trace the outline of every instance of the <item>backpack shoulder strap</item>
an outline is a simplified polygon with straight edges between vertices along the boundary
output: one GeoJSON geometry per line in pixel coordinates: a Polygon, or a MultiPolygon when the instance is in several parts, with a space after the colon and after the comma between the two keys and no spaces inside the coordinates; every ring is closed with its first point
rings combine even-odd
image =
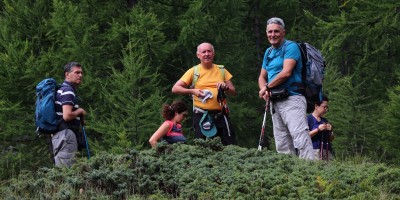
{"type": "Polygon", "coordinates": [[[199,73],[199,65],[195,65],[194,67],[193,65],[194,70],[192,83],[191,87],[195,88],[194,87],[197,82],[198,78],[200,74],[199,73]]]}
{"type": "Polygon", "coordinates": [[[267,48],[266,52],[267,50],[267,57],[272,51],[272,46],[268,47],[270,48],[267,48]]]}
{"type": "Polygon", "coordinates": [[[217,66],[219,69],[221,73],[223,81],[224,79],[225,81],[225,70],[224,65],[217,65],[217,66]]]}
{"type": "Polygon", "coordinates": [[[303,84],[306,80],[307,74],[307,64],[308,60],[307,51],[306,43],[302,42],[296,42],[296,43],[298,46],[300,51],[302,62],[302,68],[301,73],[303,84]]]}
{"type": "MultiPolygon", "coordinates": [[[[195,65],[194,67],[193,65],[194,71],[193,76],[192,87],[194,87],[197,82],[198,79],[200,74],[199,73],[199,65],[195,65]]],[[[217,65],[217,66],[219,69],[221,73],[221,75],[224,81],[225,79],[225,70],[224,65],[217,65]]]]}

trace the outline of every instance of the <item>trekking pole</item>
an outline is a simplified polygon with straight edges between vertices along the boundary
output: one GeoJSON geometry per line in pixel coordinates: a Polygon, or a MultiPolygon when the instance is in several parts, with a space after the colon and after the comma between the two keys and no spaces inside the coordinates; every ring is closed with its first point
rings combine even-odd
{"type": "Polygon", "coordinates": [[[85,129],[83,117],[82,118],[81,122],[82,126],[82,130],[86,144],[87,153],[88,157],[89,160],[90,158],[90,151],[89,149],[87,137],[85,129]]]}
{"type": "Polygon", "coordinates": [[[329,161],[329,144],[330,140],[329,142],[330,138],[330,134],[329,131],[327,135],[326,146],[326,160],[329,161]]]}
{"type": "Polygon", "coordinates": [[[324,141],[323,142],[324,137],[323,136],[324,132],[321,132],[321,140],[320,149],[320,153],[319,157],[320,155],[320,160],[323,160],[323,151],[324,147],[323,149],[324,141]]]}
{"type": "Polygon", "coordinates": [[[258,150],[262,150],[264,143],[264,134],[265,130],[266,118],[267,112],[269,109],[269,105],[270,101],[268,97],[267,103],[266,101],[265,111],[263,119],[262,127],[259,141],[258,150]]]}
{"type": "Polygon", "coordinates": [[[87,153],[88,155],[88,159],[90,159],[90,152],[88,144],[87,136],[86,133],[85,128],[86,127],[82,126],[82,129],[84,136],[86,144],[87,153]]]}

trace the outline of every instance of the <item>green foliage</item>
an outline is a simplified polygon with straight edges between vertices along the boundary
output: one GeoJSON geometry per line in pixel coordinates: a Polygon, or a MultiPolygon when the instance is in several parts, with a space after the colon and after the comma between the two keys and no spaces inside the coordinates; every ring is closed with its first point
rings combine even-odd
{"type": "Polygon", "coordinates": [[[363,87],[364,83],[353,85],[351,77],[340,77],[335,69],[333,67],[327,71],[327,82],[331,83],[326,85],[329,90],[330,107],[329,112],[326,117],[331,121],[334,127],[334,133],[336,136],[334,143],[337,156],[338,155],[351,155],[362,154],[372,156],[372,153],[378,150],[374,138],[380,137],[378,133],[379,128],[376,122],[378,121],[380,114],[376,110],[373,114],[375,107],[381,106],[375,101],[367,101],[368,97],[362,91],[360,88],[363,87]],[[368,104],[363,102],[372,102],[368,104]]]}
{"type": "Polygon", "coordinates": [[[103,133],[103,137],[104,141],[103,146],[107,149],[111,149],[112,152],[131,147],[132,144],[136,146],[146,144],[148,139],[157,127],[160,121],[159,115],[163,99],[158,88],[158,75],[156,71],[152,71],[151,67],[145,64],[143,58],[133,54],[134,46],[129,45],[122,61],[125,70],[113,69],[113,73],[108,81],[103,84],[103,104],[102,109],[94,108],[91,113],[93,113],[93,118],[91,127],[98,133],[103,133]]]}
{"type": "Polygon", "coordinates": [[[271,151],[261,151],[233,146],[223,147],[219,140],[195,140],[193,145],[159,143],[155,149],[141,151],[131,150],[119,155],[103,152],[90,160],[82,159],[71,168],[42,168],[35,173],[24,171],[18,176],[1,185],[0,192],[9,198],[21,198],[25,197],[47,199],[51,198],[60,199],[84,199],[88,198],[105,199],[128,199],[132,198],[149,199],[261,199],[397,199],[400,192],[399,182],[397,178],[400,174],[400,168],[365,162],[358,163],[350,162],[334,162],[328,163],[317,161],[304,161],[292,156],[275,153],[271,151]]]}
{"type": "MultiPolygon", "coordinates": [[[[285,19],[287,39],[306,41],[321,49],[327,60],[327,77],[325,81],[325,89],[331,100],[330,111],[327,116],[334,125],[336,137],[334,144],[337,154],[345,158],[356,154],[369,155],[374,160],[397,163],[399,159],[396,149],[398,116],[391,113],[396,109],[399,66],[399,37],[397,33],[399,25],[399,2],[394,0],[384,1],[379,0],[319,1],[314,0],[302,1],[293,0],[263,1],[243,0],[214,1],[210,0],[194,1],[189,0],[137,1],[131,7],[124,1],[84,0],[80,1],[40,0],[35,1],[19,0],[13,1],[5,0],[0,2],[0,130],[2,154],[1,166],[12,166],[10,173],[3,171],[1,177],[14,177],[20,170],[37,168],[51,165],[45,140],[34,140],[36,134],[33,121],[35,85],[45,77],[55,77],[60,83],[63,79],[62,66],[71,61],[82,62],[84,73],[83,82],[78,91],[83,100],[83,107],[89,112],[86,121],[89,143],[95,156],[103,151],[121,153],[130,148],[146,148],[147,140],[161,123],[160,109],[162,104],[180,98],[190,103],[189,97],[171,95],[170,88],[188,68],[198,63],[195,53],[197,44],[206,41],[213,43],[216,50],[216,63],[224,65],[233,75],[233,82],[238,93],[238,97],[228,97],[231,115],[239,145],[243,147],[257,147],[265,102],[257,97],[258,89],[257,81],[263,53],[269,44],[265,37],[265,21],[270,17],[277,16],[285,19]]],[[[274,149],[271,119],[268,114],[266,134],[269,144],[267,149],[274,149]]],[[[183,124],[189,140],[193,138],[190,119],[183,124]]],[[[151,199],[165,197],[162,190],[154,190],[151,199]]],[[[60,197],[72,197],[77,194],[60,191],[60,197]]],[[[210,193],[198,194],[206,199],[210,193]]],[[[283,188],[274,188],[279,192],[283,188]]]]}
{"type": "Polygon", "coordinates": [[[323,52],[328,62],[327,80],[325,80],[326,90],[331,99],[328,117],[334,124],[337,137],[334,143],[339,154],[343,155],[362,154],[375,157],[377,159],[382,159],[381,152],[396,144],[393,140],[385,143],[385,147],[379,146],[377,140],[383,139],[381,133],[388,129],[392,130],[390,126],[378,123],[382,118],[386,119],[385,114],[381,112],[382,108],[388,106],[387,101],[386,89],[397,85],[396,76],[396,70],[400,62],[399,57],[393,56],[398,49],[399,37],[393,32],[397,32],[399,23],[399,14],[396,10],[400,3],[394,1],[390,2],[372,1],[347,1],[339,7],[341,14],[324,17],[325,20],[318,19],[309,13],[307,14],[317,21],[316,31],[326,36],[326,40],[323,44],[323,52]]]}
{"type": "Polygon", "coordinates": [[[389,160],[398,164],[400,163],[400,158],[397,152],[397,146],[392,144],[399,144],[400,140],[400,137],[398,133],[400,129],[400,113],[398,112],[400,108],[400,86],[398,86],[389,91],[389,99],[388,103],[383,111],[383,115],[384,117],[380,119],[379,124],[386,128],[381,131],[382,135],[380,137],[383,139],[379,143],[382,147],[387,160],[389,160]]]}

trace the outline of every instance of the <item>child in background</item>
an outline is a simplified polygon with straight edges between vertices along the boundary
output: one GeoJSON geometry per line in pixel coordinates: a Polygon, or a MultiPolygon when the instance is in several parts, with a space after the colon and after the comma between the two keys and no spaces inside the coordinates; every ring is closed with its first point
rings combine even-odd
{"type": "Polygon", "coordinates": [[[170,144],[178,142],[186,143],[186,139],[183,134],[182,129],[181,123],[185,118],[187,116],[188,112],[187,106],[185,104],[182,100],[178,100],[169,105],[167,104],[163,106],[162,114],[165,121],[151,137],[149,140],[150,145],[154,148],[159,140],[162,139],[166,141],[170,144]]]}

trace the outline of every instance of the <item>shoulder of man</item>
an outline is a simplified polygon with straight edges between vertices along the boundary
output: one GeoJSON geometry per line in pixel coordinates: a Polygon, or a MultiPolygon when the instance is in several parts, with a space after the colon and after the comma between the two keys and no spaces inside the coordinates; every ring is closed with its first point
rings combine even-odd
{"type": "Polygon", "coordinates": [[[301,55],[300,49],[297,43],[290,40],[286,40],[285,45],[284,43],[283,50],[281,56],[284,57],[286,57],[288,54],[290,58],[291,57],[293,56],[297,57],[301,55]]]}
{"type": "Polygon", "coordinates": [[[289,40],[286,40],[285,44],[283,44],[287,47],[293,48],[294,46],[298,47],[297,43],[293,41],[289,40]]]}
{"type": "Polygon", "coordinates": [[[76,93],[76,90],[73,86],[66,82],[62,82],[64,83],[60,84],[59,88],[64,91],[71,91],[75,93],[76,93]]]}
{"type": "Polygon", "coordinates": [[[67,83],[63,82],[62,84],[58,85],[57,93],[56,98],[57,99],[61,98],[66,99],[64,98],[70,99],[74,99],[76,96],[77,95],[75,90],[72,86],[67,83]]]}

